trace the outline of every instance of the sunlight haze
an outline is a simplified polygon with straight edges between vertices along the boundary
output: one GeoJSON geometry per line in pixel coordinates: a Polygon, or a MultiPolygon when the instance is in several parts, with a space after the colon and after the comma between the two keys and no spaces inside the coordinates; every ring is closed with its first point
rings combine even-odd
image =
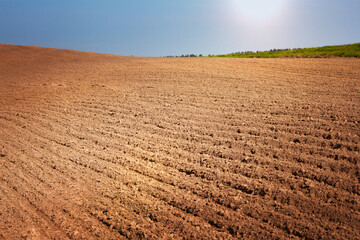
{"type": "Polygon", "coordinates": [[[284,0],[275,0],[271,1],[263,0],[255,0],[251,1],[243,0],[231,0],[230,3],[231,7],[233,7],[238,14],[239,14],[240,18],[247,18],[251,21],[265,21],[280,14],[285,10],[284,8],[287,4],[291,2],[291,0],[288,1],[284,0]]]}

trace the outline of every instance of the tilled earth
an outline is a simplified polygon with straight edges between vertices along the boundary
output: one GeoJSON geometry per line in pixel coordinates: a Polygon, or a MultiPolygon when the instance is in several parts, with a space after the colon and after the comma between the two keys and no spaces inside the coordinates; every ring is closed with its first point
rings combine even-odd
{"type": "Polygon", "coordinates": [[[0,239],[121,239],[125,238],[174,239],[236,239],[241,238],[264,239],[360,239],[360,59],[331,58],[327,59],[236,59],[214,58],[148,58],[126,57],[64,50],[0,45],[0,239]]]}

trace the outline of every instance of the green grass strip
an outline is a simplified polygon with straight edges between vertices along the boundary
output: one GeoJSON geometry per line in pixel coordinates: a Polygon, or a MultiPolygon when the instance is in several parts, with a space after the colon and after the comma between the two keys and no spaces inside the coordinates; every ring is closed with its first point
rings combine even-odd
{"type": "Polygon", "coordinates": [[[208,55],[211,57],[218,57],[241,58],[270,58],[289,57],[314,58],[337,57],[360,57],[360,43],[353,44],[339,45],[319,47],[309,48],[287,49],[275,49],[267,51],[261,51],[253,52],[249,51],[245,52],[239,52],[227,54],[219,55],[208,55]]]}

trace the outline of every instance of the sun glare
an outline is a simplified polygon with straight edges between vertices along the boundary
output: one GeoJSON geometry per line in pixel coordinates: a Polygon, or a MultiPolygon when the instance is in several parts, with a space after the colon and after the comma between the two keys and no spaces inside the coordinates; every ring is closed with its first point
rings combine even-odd
{"type": "Polygon", "coordinates": [[[280,13],[284,6],[287,0],[236,0],[230,0],[232,1],[236,11],[240,16],[240,17],[245,18],[252,20],[266,20],[270,18],[274,17],[280,13]]]}

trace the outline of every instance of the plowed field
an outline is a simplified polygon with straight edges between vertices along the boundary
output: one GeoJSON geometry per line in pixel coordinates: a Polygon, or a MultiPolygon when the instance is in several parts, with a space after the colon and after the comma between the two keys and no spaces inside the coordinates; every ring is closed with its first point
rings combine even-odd
{"type": "Polygon", "coordinates": [[[236,59],[214,58],[138,58],[53,49],[0,45],[0,239],[135,239],[139,238],[160,239],[236,239],[241,238],[264,239],[360,239],[360,59],[342,58],[316,59],[236,59]]]}

